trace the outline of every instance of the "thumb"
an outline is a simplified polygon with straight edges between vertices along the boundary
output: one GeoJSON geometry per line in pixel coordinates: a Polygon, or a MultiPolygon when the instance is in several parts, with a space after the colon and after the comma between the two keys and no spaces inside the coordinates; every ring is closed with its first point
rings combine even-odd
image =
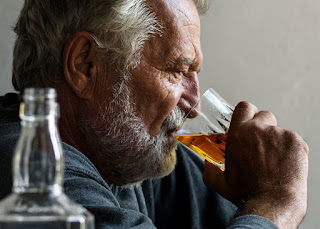
{"type": "Polygon", "coordinates": [[[232,202],[234,201],[233,198],[234,200],[232,193],[232,189],[229,184],[228,184],[226,179],[225,172],[223,171],[218,167],[211,163],[206,160],[205,161],[205,170],[203,176],[203,180],[205,184],[210,190],[215,191],[225,198],[232,202]]]}

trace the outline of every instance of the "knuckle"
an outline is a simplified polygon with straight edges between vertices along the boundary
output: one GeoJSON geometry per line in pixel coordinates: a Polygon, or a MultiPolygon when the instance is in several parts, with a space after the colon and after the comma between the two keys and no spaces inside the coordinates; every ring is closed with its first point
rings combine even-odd
{"type": "Polygon", "coordinates": [[[304,141],[303,140],[303,145],[302,146],[307,155],[309,155],[309,148],[308,144],[304,141]]]}
{"type": "Polygon", "coordinates": [[[273,136],[275,139],[277,136],[281,136],[282,134],[282,129],[277,126],[268,126],[267,129],[267,133],[268,131],[269,135],[273,136]]]}
{"type": "Polygon", "coordinates": [[[242,101],[238,103],[236,107],[236,109],[247,109],[245,110],[249,109],[247,110],[251,109],[255,109],[256,108],[255,105],[254,105],[249,102],[245,101],[242,101]]]}
{"type": "Polygon", "coordinates": [[[277,125],[277,121],[275,116],[271,111],[263,110],[261,111],[255,116],[259,116],[261,120],[267,124],[268,122],[271,125],[277,125]]]}
{"type": "Polygon", "coordinates": [[[261,110],[263,111],[259,111],[265,115],[265,116],[270,117],[275,119],[275,115],[270,111],[266,110],[261,110]]]}
{"type": "Polygon", "coordinates": [[[299,142],[303,139],[295,132],[290,130],[285,130],[285,134],[286,134],[285,136],[293,142],[299,142]]]}
{"type": "Polygon", "coordinates": [[[251,106],[252,104],[250,102],[246,101],[242,101],[238,103],[237,107],[242,108],[246,108],[251,106]]]}
{"type": "Polygon", "coordinates": [[[259,122],[255,122],[257,121],[251,123],[253,124],[251,126],[253,133],[257,134],[258,133],[264,132],[265,130],[264,126],[259,122]]]}
{"type": "Polygon", "coordinates": [[[274,114],[270,111],[266,110],[261,110],[260,113],[264,113],[266,115],[272,115],[274,114]]]}
{"type": "Polygon", "coordinates": [[[303,151],[307,154],[309,154],[309,147],[307,143],[304,140],[299,134],[295,132],[290,130],[286,130],[285,134],[285,138],[287,139],[290,144],[292,148],[294,148],[298,151],[303,151]]]}
{"type": "Polygon", "coordinates": [[[276,126],[267,126],[265,129],[265,134],[264,136],[266,141],[270,148],[271,147],[275,149],[278,149],[279,147],[279,142],[281,142],[282,134],[282,129],[276,126]]]}

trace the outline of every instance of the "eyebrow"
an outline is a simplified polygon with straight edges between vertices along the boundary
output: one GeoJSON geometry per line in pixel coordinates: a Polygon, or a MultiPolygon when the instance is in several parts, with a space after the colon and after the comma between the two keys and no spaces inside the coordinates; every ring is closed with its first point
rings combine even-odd
{"type": "Polygon", "coordinates": [[[170,60],[166,62],[166,67],[169,68],[174,68],[175,66],[184,65],[190,66],[191,69],[194,69],[198,64],[198,62],[196,60],[188,58],[179,58],[176,60],[170,59],[170,60]]]}

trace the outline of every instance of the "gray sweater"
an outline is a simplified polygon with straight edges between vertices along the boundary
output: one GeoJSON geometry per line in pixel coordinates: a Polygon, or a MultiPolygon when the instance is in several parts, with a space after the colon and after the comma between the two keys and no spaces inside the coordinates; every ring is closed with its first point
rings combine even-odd
{"type": "MultiPolygon", "coordinates": [[[[141,186],[134,188],[122,188],[105,182],[92,162],[80,152],[68,144],[63,143],[65,158],[65,169],[64,188],[67,195],[72,199],[86,208],[95,215],[96,228],[161,228],[165,229],[174,228],[189,228],[244,229],[248,228],[253,229],[270,229],[277,228],[272,222],[262,217],[252,215],[234,218],[236,207],[218,194],[207,189],[202,180],[203,162],[186,147],[179,145],[177,152],[177,166],[171,174],[161,179],[147,179],[141,186]]],[[[18,114],[17,97],[13,93],[0,98],[0,200],[11,192],[12,182],[11,161],[14,148],[19,136],[20,128],[18,114]]]]}

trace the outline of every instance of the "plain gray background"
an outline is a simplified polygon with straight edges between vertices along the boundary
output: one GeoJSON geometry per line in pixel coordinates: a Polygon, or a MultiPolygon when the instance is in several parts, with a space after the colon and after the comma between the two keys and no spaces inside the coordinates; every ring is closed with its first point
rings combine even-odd
{"type": "MultiPolygon", "coordinates": [[[[250,101],[262,109],[271,110],[277,117],[279,126],[297,131],[308,142],[310,149],[310,164],[308,190],[309,196],[308,213],[300,228],[305,229],[320,229],[320,221],[318,217],[320,210],[320,187],[318,174],[320,170],[319,160],[320,124],[320,23],[320,1],[314,0],[214,0],[211,7],[207,15],[202,17],[202,47],[205,59],[200,78],[201,92],[211,86],[230,102],[235,105],[242,100],[250,101]]],[[[14,35],[11,31],[22,5],[23,0],[0,0],[0,94],[13,90],[11,84],[11,73],[12,51],[14,35]]]]}

